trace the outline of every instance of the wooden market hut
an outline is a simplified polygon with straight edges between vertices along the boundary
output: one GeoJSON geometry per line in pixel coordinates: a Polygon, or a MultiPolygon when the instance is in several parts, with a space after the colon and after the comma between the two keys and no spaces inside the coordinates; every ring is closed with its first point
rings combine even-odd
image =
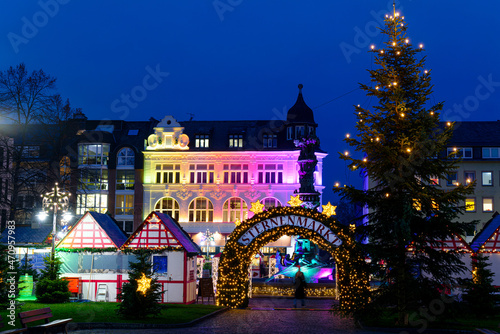
{"type": "Polygon", "coordinates": [[[177,222],[167,215],[159,212],[151,212],[144,221],[129,238],[122,247],[122,249],[132,249],[147,248],[154,251],[153,258],[153,264],[159,276],[158,282],[162,284],[163,296],[163,302],[188,304],[196,302],[196,282],[197,256],[201,253],[201,249],[190,237],[177,222]]]}
{"type": "Polygon", "coordinates": [[[136,256],[123,254],[119,249],[127,239],[125,233],[120,229],[112,218],[107,215],[94,212],[86,212],[75,224],[61,241],[56,246],[57,255],[63,262],[61,269],[62,276],[70,281],[70,290],[76,297],[96,301],[115,301],[123,282],[128,279],[129,261],[133,260],[136,256]]]}
{"type": "Polygon", "coordinates": [[[483,228],[474,238],[471,242],[471,247],[474,252],[483,254],[488,257],[488,261],[491,265],[490,270],[496,274],[494,277],[493,285],[500,286],[500,216],[498,212],[495,212],[490,220],[485,224],[483,228]]]}

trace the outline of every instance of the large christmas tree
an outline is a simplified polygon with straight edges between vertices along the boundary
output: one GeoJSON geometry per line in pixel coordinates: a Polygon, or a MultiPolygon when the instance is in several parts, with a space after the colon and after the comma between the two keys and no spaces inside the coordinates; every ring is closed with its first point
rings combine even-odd
{"type": "Polygon", "coordinates": [[[357,125],[357,136],[346,136],[345,141],[365,157],[357,159],[346,152],[340,158],[347,160],[351,169],[361,169],[370,181],[368,189],[357,189],[351,186],[337,189],[345,199],[364,204],[369,208],[368,223],[359,229],[367,238],[366,248],[374,265],[385,264],[378,273],[382,280],[382,285],[372,300],[380,305],[396,305],[399,324],[407,323],[409,312],[428,305],[442,285],[454,284],[453,275],[464,269],[457,253],[436,251],[432,246],[437,246],[440,240],[450,239],[454,235],[465,235],[468,224],[456,221],[464,211],[463,202],[466,195],[473,192],[473,184],[456,184],[445,189],[436,184],[436,179],[447,180],[451,172],[456,171],[456,160],[454,155],[445,156],[448,141],[452,135],[453,123],[440,123],[441,103],[430,105],[429,100],[432,89],[430,73],[424,66],[425,58],[419,54],[424,50],[422,45],[414,46],[406,35],[407,28],[403,17],[394,11],[393,15],[387,15],[382,30],[385,40],[383,48],[370,47],[375,59],[376,68],[369,71],[372,83],[360,86],[369,96],[377,99],[371,110],[356,106],[357,125]]]}

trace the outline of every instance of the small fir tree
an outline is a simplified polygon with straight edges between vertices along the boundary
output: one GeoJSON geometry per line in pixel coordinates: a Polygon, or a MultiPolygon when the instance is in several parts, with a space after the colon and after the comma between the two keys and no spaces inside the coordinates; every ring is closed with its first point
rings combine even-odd
{"type": "Polygon", "coordinates": [[[495,313],[495,305],[498,298],[493,294],[499,290],[493,286],[494,274],[491,270],[487,268],[491,265],[487,260],[486,256],[479,254],[474,254],[472,257],[473,270],[472,275],[472,279],[463,280],[465,287],[465,291],[463,298],[468,307],[474,314],[479,316],[484,315],[491,315],[495,313]]]}
{"type": "Polygon", "coordinates": [[[41,277],[36,286],[36,296],[38,301],[44,303],[60,303],[67,302],[71,294],[69,291],[68,286],[69,282],[61,278],[59,274],[62,262],[57,256],[48,256],[44,258],[45,269],[41,269],[41,277]]]}
{"type": "Polygon", "coordinates": [[[370,179],[369,189],[357,189],[351,186],[333,189],[342,194],[342,198],[368,206],[370,211],[367,215],[369,223],[359,229],[368,239],[366,250],[372,258],[372,264],[379,269],[378,275],[382,280],[382,285],[371,300],[379,306],[395,304],[399,324],[408,324],[408,313],[429,304],[441,286],[453,283],[453,274],[465,269],[457,253],[437,251],[432,246],[439,246],[439,241],[465,234],[468,224],[456,221],[464,211],[463,202],[466,195],[473,193],[473,184],[455,184],[454,188],[443,189],[434,183],[436,178],[450,180],[449,175],[456,170],[456,159],[452,156],[442,156],[452,135],[453,124],[441,125],[439,118],[443,103],[428,105],[429,96],[432,92],[429,71],[425,69],[425,57],[417,57],[423,49],[422,44],[415,48],[406,35],[405,20],[394,11],[394,15],[386,16],[385,25],[381,30],[386,39],[382,49],[371,47],[377,69],[369,70],[372,84],[360,84],[367,96],[377,99],[372,111],[358,105],[355,109],[357,136],[347,136],[345,141],[365,156],[359,160],[345,152],[340,158],[349,161],[351,170],[363,169],[364,175],[370,179]]]}
{"type": "Polygon", "coordinates": [[[118,313],[124,317],[142,318],[159,315],[162,309],[160,303],[163,292],[161,289],[161,285],[157,280],[153,266],[151,262],[151,254],[145,251],[141,251],[136,255],[138,262],[129,262],[131,270],[129,272],[129,282],[123,284],[121,293],[117,296],[121,302],[119,306],[118,313]]]}

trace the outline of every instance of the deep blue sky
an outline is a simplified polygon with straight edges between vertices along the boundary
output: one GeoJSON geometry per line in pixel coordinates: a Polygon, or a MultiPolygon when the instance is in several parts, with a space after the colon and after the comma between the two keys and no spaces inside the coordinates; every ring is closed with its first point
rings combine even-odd
{"type": "MultiPolygon", "coordinates": [[[[89,119],[103,119],[148,120],[151,116],[160,119],[170,113],[179,120],[187,120],[192,113],[197,120],[221,119],[285,119],[286,111],[294,104],[297,94],[297,84],[302,83],[305,101],[314,111],[322,146],[330,154],[325,163],[325,201],[332,200],[331,187],[335,181],[355,183],[357,174],[346,175],[345,166],[336,153],[347,148],[342,141],[346,132],[353,133],[355,119],[352,106],[359,103],[368,108],[370,102],[358,88],[358,82],[369,83],[368,69],[372,66],[372,55],[367,52],[370,44],[381,45],[382,37],[373,28],[380,25],[379,18],[393,6],[391,0],[321,1],[278,0],[130,1],[95,1],[43,0],[38,1],[6,1],[2,3],[0,26],[0,70],[24,62],[30,70],[41,68],[57,78],[58,91],[76,107],[81,107],[89,119]],[[148,82],[147,96],[126,112],[120,95],[139,91],[148,72],[147,67],[170,74],[159,78],[162,83],[148,82]],[[352,51],[347,57],[342,48],[352,51]]],[[[446,118],[456,120],[500,120],[500,2],[495,0],[468,1],[403,0],[396,2],[409,27],[408,35],[412,43],[425,43],[428,68],[433,70],[434,101],[445,101],[446,118]],[[453,110],[453,104],[469,105],[460,113],[453,110]],[[485,87],[484,80],[499,83],[485,87]]]]}

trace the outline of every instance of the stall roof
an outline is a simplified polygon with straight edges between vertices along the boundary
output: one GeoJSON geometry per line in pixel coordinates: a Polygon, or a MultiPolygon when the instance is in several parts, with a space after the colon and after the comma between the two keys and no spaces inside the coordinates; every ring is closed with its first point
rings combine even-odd
{"type": "MultiPolygon", "coordinates": [[[[16,226],[14,238],[16,246],[32,244],[42,244],[49,238],[52,231],[52,225],[42,225],[38,228],[33,228],[30,226],[16,226]]],[[[4,243],[7,244],[9,240],[8,235],[9,229],[5,229],[1,235],[0,243],[4,243]]]]}
{"type": "Polygon", "coordinates": [[[498,212],[495,212],[492,218],[488,221],[480,232],[476,234],[474,238],[471,243],[471,247],[475,253],[482,249],[484,251],[500,251],[500,240],[499,236],[500,224],[500,216],[498,212]]]}
{"type": "Polygon", "coordinates": [[[86,212],[71,229],[65,237],[61,240],[57,246],[59,248],[106,248],[110,247],[120,248],[127,239],[127,237],[124,232],[120,229],[113,219],[107,215],[95,212],[86,212]]]}
{"type": "Polygon", "coordinates": [[[179,224],[168,215],[158,212],[151,212],[141,225],[136,230],[123,245],[123,247],[132,248],[145,248],[168,247],[182,247],[190,254],[197,254],[201,253],[201,249],[199,247],[190,237],[179,224]]]}

